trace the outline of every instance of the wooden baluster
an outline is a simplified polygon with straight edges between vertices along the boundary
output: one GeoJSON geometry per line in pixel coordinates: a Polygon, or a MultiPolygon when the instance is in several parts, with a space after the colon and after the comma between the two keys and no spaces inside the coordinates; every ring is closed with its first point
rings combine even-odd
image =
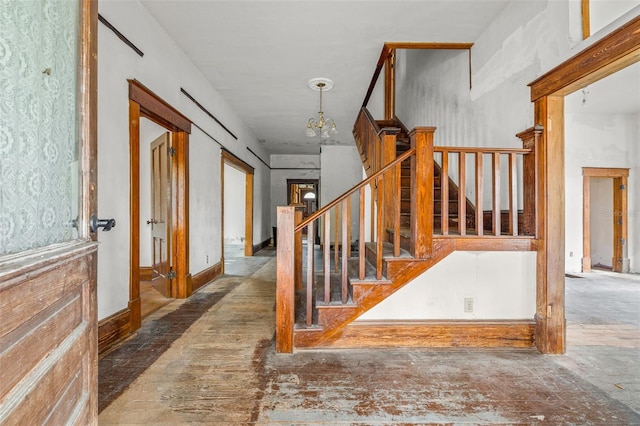
{"type": "Polygon", "coordinates": [[[484,228],[483,219],[483,162],[483,152],[476,152],[476,197],[475,201],[476,207],[476,231],[478,236],[483,235],[484,228]]]}
{"type": "Polygon", "coordinates": [[[351,205],[352,203],[351,198],[353,195],[346,198],[346,210],[347,208],[346,216],[348,219],[348,225],[345,225],[347,234],[347,243],[345,246],[343,243],[343,249],[345,250],[347,258],[351,258],[351,232],[352,220],[351,205]]]}
{"type": "Polygon", "coordinates": [[[293,339],[295,303],[294,272],[295,265],[293,252],[294,248],[295,208],[287,206],[277,206],[277,213],[278,241],[277,249],[276,312],[276,351],[279,353],[291,353],[293,350],[293,339]]]}
{"type": "Polygon", "coordinates": [[[314,257],[315,253],[314,238],[314,221],[309,223],[307,230],[307,274],[306,297],[306,326],[312,326],[313,315],[312,308],[313,310],[314,283],[314,257]]]}
{"type": "Polygon", "coordinates": [[[400,225],[401,203],[401,171],[402,163],[398,163],[395,169],[395,210],[393,213],[393,219],[394,239],[393,243],[394,247],[394,257],[399,257],[400,253],[400,225]]]}
{"type": "Polygon", "coordinates": [[[358,250],[359,262],[359,279],[362,280],[365,278],[365,225],[365,188],[364,186],[360,188],[359,211],[359,246],[358,250]]]}
{"type": "Polygon", "coordinates": [[[416,258],[424,259],[430,256],[433,246],[433,175],[434,171],[433,146],[434,127],[416,127],[410,132],[411,147],[416,149],[411,161],[411,229],[411,245],[412,255],[416,258]]]}
{"type": "Polygon", "coordinates": [[[331,210],[328,210],[324,215],[323,221],[324,223],[324,245],[323,249],[324,261],[323,269],[324,279],[324,302],[328,304],[331,301],[330,296],[330,276],[331,272],[330,261],[330,255],[331,235],[330,230],[331,214],[331,210]]]}
{"type": "Polygon", "coordinates": [[[458,230],[460,235],[462,236],[466,235],[466,153],[461,151],[459,154],[458,163],[459,176],[458,185],[458,230]]]}
{"type": "Polygon", "coordinates": [[[379,281],[382,277],[382,264],[383,246],[384,208],[382,207],[384,199],[384,181],[381,175],[377,180],[378,186],[377,190],[378,193],[376,233],[376,247],[377,251],[376,262],[376,276],[379,281]]]}
{"type": "Polygon", "coordinates": [[[518,220],[517,197],[517,157],[516,153],[511,153],[509,156],[509,234],[516,237],[518,234],[518,220]]]}
{"type": "Polygon", "coordinates": [[[370,226],[370,236],[371,242],[376,241],[374,240],[375,232],[375,226],[374,213],[376,210],[376,206],[375,199],[377,195],[377,187],[376,180],[371,182],[370,189],[370,195],[371,193],[370,202],[370,213],[371,217],[370,226]]]}
{"type": "Polygon", "coordinates": [[[342,202],[342,260],[341,283],[342,287],[341,292],[341,299],[343,304],[347,303],[348,293],[347,283],[348,273],[348,255],[347,248],[350,244],[348,240],[348,229],[350,221],[348,204],[349,202],[349,198],[345,198],[342,202]]]}
{"type": "Polygon", "coordinates": [[[441,227],[442,235],[449,235],[449,185],[448,162],[449,154],[447,150],[443,150],[442,155],[441,178],[441,227]]]}
{"type": "MultiPolygon", "coordinates": [[[[295,268],[295,291],[302,291],[302,231],[295,232],[295,241],[294,248],[295,262],[294,260],[295,268]]],[[[302,222],[302,210],[298,208],[295,211],[295,226],[302,222]]]]}
{"type": "Polygon", "coordinates": [[[334,237],[334,271],[335,273],[339,272],[339,268],[340,242],[339,234],[340,230],[340,204],[335,207],[334,220],[335,220],[334,237]]]}
{"type": "Polygon", "coordinates": [[[492,156],[492,176],[493,193],[492,195],[493,199],[492,226],[495,237],[501,235],[501,222],[500,218],[501,214],[500,205],[500,153],[494,152],[492,156]]]}

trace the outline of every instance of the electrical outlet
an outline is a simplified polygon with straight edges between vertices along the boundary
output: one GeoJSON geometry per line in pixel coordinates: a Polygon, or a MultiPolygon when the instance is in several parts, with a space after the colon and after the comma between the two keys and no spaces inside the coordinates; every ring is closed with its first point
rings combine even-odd
{"type": "Polygon", "coordinates": [[[207,255],[205,255],[205,263],[208,264],[209,262],[209,256],[207,255]]]}
{"type": "Polygon", "coordinates": [[[474,299],[472,298],[464,298],[464,312],[467,313],[472,313],[474,308],[474,299]]]}

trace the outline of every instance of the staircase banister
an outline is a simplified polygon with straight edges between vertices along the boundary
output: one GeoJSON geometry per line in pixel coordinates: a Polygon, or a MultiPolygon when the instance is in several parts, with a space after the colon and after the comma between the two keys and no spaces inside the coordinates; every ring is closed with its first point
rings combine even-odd
{"type": "Polygon", "coordinates": [[[409,158],[415,153],[415,149],[411,148],[393,161],[372,175],[368,177],[353,187],[331,202],[315,212],[308,217],[298,225],[297,225],[294,232],[299,232],[310,223],[314,221],[348,197],[377,178],[403,161],[409,158]]]}
{"type": "Polygon", "coordinates": [[[361,109],[360,115],[364,115],[364,116],[368,122],[372,125],[375,130],[375,134],[379,134],[380,130],[380,128],[375,120],[369,111],[364,105],[361,109]]]}
{"type": "Polygon", "coordinates": [[[528,154],[533,150],[526,148],[507,148],[475,147],[460,147],[438,146],[434,146],[434,151],[439,152],[449,152],[454,153],[458,152],[473,153],[503,153],[528,154]]]}

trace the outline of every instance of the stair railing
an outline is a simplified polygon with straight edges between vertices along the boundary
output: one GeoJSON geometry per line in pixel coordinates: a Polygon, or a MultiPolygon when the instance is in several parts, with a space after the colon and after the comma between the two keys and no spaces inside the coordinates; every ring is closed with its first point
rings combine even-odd
{"type": "Polygon", "coordinates": [[[477,148],[436,146],[433,150],[441,169],[440,192],[441,196],[440,211],[435,213],[440,214],[440,222],[436,234],[447,235],[453,233],[460,236],[471,235],[481,236],[485,234],[495,236],[506,235],[511,236],[528,235],[522,225],[522,210],[518,208],[518,199],[522,197],[524,186],[530,184],[523,179],[523,157],[531,153],[531,149],[523,148],[477,148]],[[449,181],[446,177],[451,178],[457,185],[458,200],[450,200],[449,181]],[[467,214],[467,197],[471,193],[475,209],[473,216],[467,214]],[[468,173],[469,164],[472,171],[468,173]],[[486,189],[490,187],[490,192],[486,189]],[[489,204],[485,209],[485,204],[489,204]]]}
{"type": "MultiPolygon", "coordinates": [[[[305,307],[297,316],[305,321],[298,326],[314,327],[314,303],[342,305],[349,303],[351,297],[348,279],[351,262],[352,275],[363,281],[367,276],[365,257],[365,241],[375,244],[374,277],[379,281],[383,276],[383,243],[391,242],[393,255],[398,256],[400,252],[400,238],[395,236],[391,241],[385,225],[391,223],[394,235],[400,235],[400,190],[402,165],[411,162],[413,200],[420,202],[411,212],[412,244],[421,245],[410,250],[415,257],[427,257],[432,249],[432,227],[433,195],[433,128],[419,128],[411,132],[412,145],[410,149],[349,190],[302,221],[294,206],[277,207],[277,291],[276,314],[276,351],[288,353],[293,351],[293,334],[296,318],[296,308],[305,307]],[[372,209],[367,209],[367,187],[371,188],[371,198],[375,193],[377,200],[372,209]],[[357,245],[352,248],[352,223],[357,223],[357,245]],[[323,278],[319,290],[314,287],[316,273],[323,278]],[[301,290],[304,284],[305,292],[304,301],[296,297],[296,290],[301,290]],[[369,236],[364,232],[367,220],[374,224],[369,236]],[[316,251],[316,228],[320,235],[319,260],[316,251]],[[352,205],[357,205],[357,220],[352,221],[352,205]],[[316,260],[321,261],[322,266],[316,270],[316,260]],[[332,286],[332,276],[340,284],[332,286]],[[306,234],[306,251],[303,241],[303,234],[306,234]]],[[[395,135],[387,135],[383,134],[382,139],[395,140],[395,135]]]]}

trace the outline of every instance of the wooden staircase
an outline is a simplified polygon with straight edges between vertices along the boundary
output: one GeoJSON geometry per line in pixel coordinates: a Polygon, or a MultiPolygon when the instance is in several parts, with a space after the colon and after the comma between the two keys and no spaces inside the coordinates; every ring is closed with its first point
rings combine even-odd
{"type": "MultiPolygon", "coordinates": [[[[368,177],[360,183],[304,220],[294,207],[278,207],[278,246],[276,351],[291,352],[295,348],[331,347],[353,321],[456,250],[533,250],[535,246],[532,234],[521,236],[534,225],[520,226],[523,217],[515,207],[518,194],[516,172],[526,177],[526,171],[517,171],[516,166],[530,167],[531,149],[465,148],[433,147],[434,128],[417,128],[409,132],[399,120],[373,120],[364,107],[354,127],[354,136],[368,177]],[[484,170],[484,157],[490,158],[491,190],[491,210],[476,209],[477,205],[481,206],[484,198],[482,179],[490,171],[484,170]],[[501,210],[500,167],[502,157],[507,158],[508,204],[506,214],[501,210]],[[475,204],[466,197],[465,184],[470,178],[475,184],[475,204]],[[467,159],[475,159],[474,176],[467,176],[465,170],[467,159]],[[450,176],[449,157],[458,158],[457,175],[450,176]],[[352,206],[357,209],[357,221],[352,223],[352,206]],[[319,247],[314,239],[316,228],[321,239],[319,247]],[[518,155],[524,156],[521,162],[516,161],[518,155]],[[364,229],[367,221],[371,229],[364,229]]],[[[535,220],[531,205],[525,203],[529,221],[535,220]]]]}

